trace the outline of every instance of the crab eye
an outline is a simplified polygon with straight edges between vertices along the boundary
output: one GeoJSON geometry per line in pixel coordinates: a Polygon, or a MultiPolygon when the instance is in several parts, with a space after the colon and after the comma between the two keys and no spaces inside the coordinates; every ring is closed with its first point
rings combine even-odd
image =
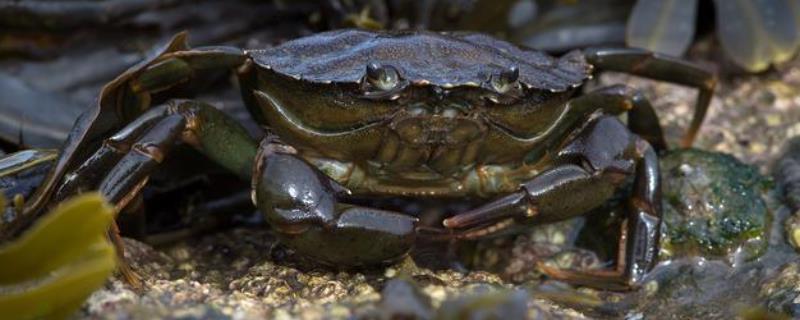
{"type": "Polygon", "coordinates": [[[397,70],[390,66],[383,66],[373,62],[367,65],[366,70],[366,81],[374,88],[384,91],[389,91],[394,89],[399,84],[399,76],[397,70]]]}
{"type": "Polygon", "coordinates": [[[510,68],[503,70],[496,74],[491,76],[490,83],[493,89],[497,92],[502,94],[507,92],[511,89],[514,88],[519,77],[519,69],[515,66],[510,67],[510,68]]]}

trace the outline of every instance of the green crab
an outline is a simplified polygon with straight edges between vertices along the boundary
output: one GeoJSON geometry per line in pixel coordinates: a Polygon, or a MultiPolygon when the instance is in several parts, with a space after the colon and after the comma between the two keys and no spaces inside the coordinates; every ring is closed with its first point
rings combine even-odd
{"type": "Polygon", "coordinates": [[[300,254],[332,266],[362,266],[391,262],[408,253],[419,235],[455,239],[476,239],[502,234],[522,226],[563,220],[583,214],[605,203],[624,183],[633,182],[619,244],[619,263],[611,270],[589,272],[547,270],[553,277],[604,288],[625,289],[635,285],[656,260],[661,210],[657,151],[667,147],[652,105],[638,91],[620,84],[580,94],[583,85],[599,70],[615,70],[698,88],[696,111],[683,145],[691,145],[706,112],[716,81],[712,74],[689,63],[635,49],[603,49],[570,52],[559,59],[477,33],[385,32],[342,30],[311,35],[264,50],[244,50],[228,47],[188,48],[185,34],[178,34],[158,55],[133,67],[105,86],[95,107],[86,112],[76,124],[49,176],[28,202],[23,215],[33,217],[46,206],[74,194],[97,189],[120,210],[132,201],[176,143],[187,143],[227,169],[252,182],[252,200],[281,241],[300,254]],[[231,71],[237,76],[242,97],[253,118],[265,128],[267,135],[259,144],[239,124],[209,104],[185,98],[193,96],[192,86],[211,75],[231,71]],[[485,203],[465,212],[454,212],[437,228],[418,228],[418,216],[366,205],[357,200],[396,197],[416,199],[478,199],[485,203]],[[627,126],[615,116],[628,113],[627,126]]]}

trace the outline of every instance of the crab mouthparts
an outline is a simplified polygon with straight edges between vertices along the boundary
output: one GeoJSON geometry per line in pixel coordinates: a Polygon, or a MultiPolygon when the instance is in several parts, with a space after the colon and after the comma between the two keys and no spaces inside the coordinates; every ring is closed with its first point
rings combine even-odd
{"type": "Polygon", "coordinates": [[[390,126],[399,136],[403,140],[407,143],[414,145],[461,145],[466,144],[479,138],[485,130],[485,125],[479,120],[472,117],[468,117],[453,109],[444,109],[440,112],[433,113],[412,109],[411,111],[396,118],[390,126]]]}

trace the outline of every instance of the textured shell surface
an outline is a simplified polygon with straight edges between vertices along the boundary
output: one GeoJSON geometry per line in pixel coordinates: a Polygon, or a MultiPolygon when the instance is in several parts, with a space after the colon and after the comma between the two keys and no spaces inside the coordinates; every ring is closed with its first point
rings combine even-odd
{"type": "Polygon", "coordinates": [[[358,83],[364,76],[367,64],[374,63],[395,68],[401,77],[413,84],[447,87],[470,86],[480,86],[493,76],[511,68],[519,68],[519,82],[528,88],[552,91],[563,91],[579,86],[590,76],[591,67],[585,60],[581,52],[576,51],[557,58],[535,50],[525,49],[487,35],[478,33],[440,33],[419,31],[399,32],[378,32],[358,30],[337,30],[313,35],[289,41],[274,47],[250,52],[255,62],[263,67],[288,76],[306,81],[322,83],[358,83]]]}

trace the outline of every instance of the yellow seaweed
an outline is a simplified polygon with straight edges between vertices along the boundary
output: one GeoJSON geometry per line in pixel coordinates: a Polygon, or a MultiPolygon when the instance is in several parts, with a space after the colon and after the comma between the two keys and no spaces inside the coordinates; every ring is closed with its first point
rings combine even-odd
{"type": "Polygon", "coordinates": [[[108,205],[98,193],[88,193],[63,203],[43,217],[25,233],[12,242],[0,247],[0,317],[17,319],[48,318],[64,318],[75,312],[89,295],[103,284],[115,268],[116,256],[112,244],[108,241],[106,233],[113,218],[113,208],[108,205]]]}

